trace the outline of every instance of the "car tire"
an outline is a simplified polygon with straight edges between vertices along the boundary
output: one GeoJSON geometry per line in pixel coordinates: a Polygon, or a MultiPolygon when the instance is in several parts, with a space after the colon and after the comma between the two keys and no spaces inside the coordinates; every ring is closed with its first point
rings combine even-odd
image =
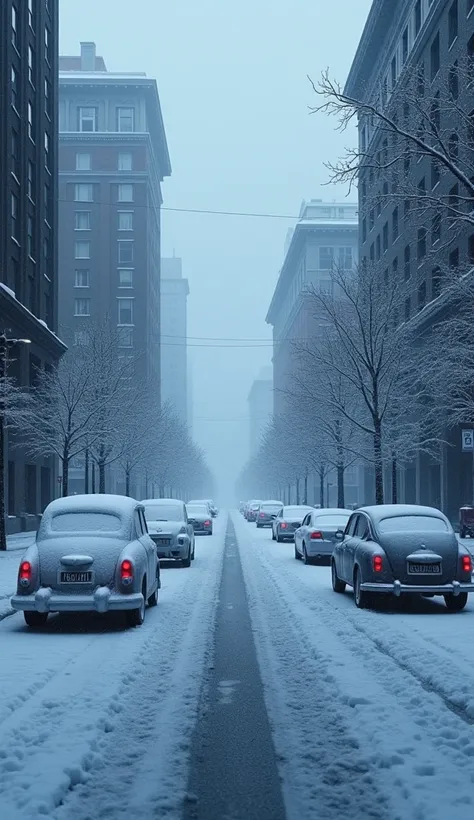
{"type": "Polygon", "coordinates": [[[191,548],[189,548],[189,550],[187,558],[181,560],[181,567],[184,568],[189,568],[191,565],[191,559],[192,561],[191,554],[191,548]]]}
{"type": "Polygon", "coordinates": [[[256,526],[257,529],[261,528],[261,525],[257,523],[256,526]]]}
{"type": "Polygon", "coordinates": [[[273,528],[272,529],[272,540],[275,541],[276,539],[275,534],[273,528]]]}
{"type": "Polygon", "coordinates": [[[24,619],[28,627],[33,628],[39,628],[45,625],[48,617],[48,613],[45,613],[33,611],[24,611],[24,619]]]}
{"type": "Polygon", "coordinates": [[[446,606],[449,611],[456,612],[462,611],[465,607],[467,603],[468,599],[468,593],[460,593],[457,597],[451,594],[447,594],[443,596],[445,601],[446,606]]]}
{"type": "Polygon", "coordinates": [[[339,593],[344,593],[346,588],[346,583],[340,579],[337,573],[336,564],[333,558],[331,561],[331,571],[332,587],[334,592],[339,593]]]}
{"type": "Polygon", "coordinates": [[[307,553],[306,546],[303,542],[303,561],[305,565],[310,565],[313,563],[313,559],[310,559],[307,553]]]}
{"type": "Polygon", "coordinates": [[[296,560],[300,560],[301,558],[301,557],[298,551],[295,542],[294,549],[294,556],[296,560]]]}
{"type": "Polygon", "coordinates": [[[280,535],[281,534],[278,534],[277,539],[276,539],[278,543],[282,543],[283,539],[280,535]]]}
{"type": "Polygon", "coordinates": [[[361,609],[370,608],[373,604],[373,600],[372,596],[368,593],[360,589],[361,579],[361,573],[359,567],[356,567],[354,571],[354,579],[353,583],[354,595],[354,601],[357,608],[361,609]]]}
{"type": "Polygon", "coordinates": [[[146,581],[144,581],[142,589],[143,599],[141,606],[135,609],[126,611],[126,619],[129,627],[136,627],[141,626],[144,622],[145,618],[146,600],[146,581]]]}
{"type": "MultiPolygon", "coordinates": [[[[148,599],[148,606],[151,608],[157,606],[158,602],[158,585],[157,588],[154,592],[148,599]]],[[[158,579],[157,582],[158,584],[158,579]]]]}
{"type": "Polygon", "coordinates": [[[193,548],[191,558],[192,561],[194,561],[195,557],[195,546],[193,543],[193,548]]]}

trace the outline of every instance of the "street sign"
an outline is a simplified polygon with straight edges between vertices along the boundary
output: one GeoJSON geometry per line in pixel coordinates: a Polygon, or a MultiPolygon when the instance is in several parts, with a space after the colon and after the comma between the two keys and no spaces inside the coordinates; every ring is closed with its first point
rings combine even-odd
{"type": "Polygon", "coordinates": [[[474,452],[474,430],[462,430],[462,452],[474,452]]]}

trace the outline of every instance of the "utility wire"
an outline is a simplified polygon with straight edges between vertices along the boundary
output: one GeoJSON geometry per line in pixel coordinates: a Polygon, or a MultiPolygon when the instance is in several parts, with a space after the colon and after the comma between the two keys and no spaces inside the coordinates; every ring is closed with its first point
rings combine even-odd
{"type": "MultiPolygon", "coordinates": [[[[216,210],[212,209],[186,208],[176,208],[164,206],[157,208],[152,205],[140,203],[123,201],[111,202],[106,202],[102,200],[78,200],[59,197],[58,202],[68,203],[74,206],[87,206],[98,205],[122,209],[125,205],[135,209],[144,208],[148,210],[209,215],[215,215],[258,218],[274,219],[297,220],[301,219],[301,215],[293,215],[262,212],[216,210]]],[[[67,184],[94,184],[87,181],[76,183],[77,182],[67,184]]]]}

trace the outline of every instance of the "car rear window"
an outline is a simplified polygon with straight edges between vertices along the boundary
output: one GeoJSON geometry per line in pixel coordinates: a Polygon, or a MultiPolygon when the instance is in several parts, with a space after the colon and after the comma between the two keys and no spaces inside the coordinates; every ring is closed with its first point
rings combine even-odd
{"type": "Polygon", "coordinates": [[[168,505],[170,506],[156,504],[154,505],[145,505],[145,516],[147,521],[179,521],[183,520],[183,514],[181,506],[168,505]]]}
{"type": "Polygon", "coordinates": [[[429,531],[438,532],[449,532],[448,526],[444,520],[433,516],[426,516],[408,515],[406,516],[396,516],[380,520],[378,527],[381,533],[387,533],[419,531],[425,532],[429,531]]]}
{"type": "Polygon", "coordinates": [[[278,512],[282,509],[281,505],[261,505],[260,509],[263,511],[268,512],[278,512]]]}
{"type": "Polygon", "coordinates": [[[208,510],[205,506],[201,506],[197,505],[196,506],[190,505],[191,506],[187,506],[187,511],[189,516],[196,515],[205,515],[205,516],[209,515],[209,511],[208,510]]]}
{"type": "Polygon", "coordinates": [[[284,507],[283,512],[284,515],[289,516],[294,515],[298,516],[299,515],[304,516],[311,511],[311,507],[299,506],[287,506],[289,507],[284,507]]]}
{"type": "Polygon", "coordinates": [[[56,532],[73,533],[102,532],[116,532],[122,529],[122,521],[120,517],[112,513],[102,512],[79,512],[59,513],[53,516],[51,523],[51,530],[56,532]]]}
{"type": "Polygon", "coordinates": [[[318,526],[322,528],[333,527],[345,529],[349,518],[348,516],[340,515],[323,515],[315,517],[315,526],[318,526]]]}

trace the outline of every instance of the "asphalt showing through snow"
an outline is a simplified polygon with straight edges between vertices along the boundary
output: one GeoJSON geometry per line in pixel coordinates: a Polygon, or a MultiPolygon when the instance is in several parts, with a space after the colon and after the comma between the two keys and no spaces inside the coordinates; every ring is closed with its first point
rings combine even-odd
{"type": "Polygon", "coordinates": [[[216,621],[213,665],[210,671],[201,711],[193,739],[187,804],[184,813],[184,820],[285,820],[286,816],[270,727],[263,696],[263,690],[251,626],[246,592],[234,528],[229,519],[225,545],[224,563],[216,621]]]}

